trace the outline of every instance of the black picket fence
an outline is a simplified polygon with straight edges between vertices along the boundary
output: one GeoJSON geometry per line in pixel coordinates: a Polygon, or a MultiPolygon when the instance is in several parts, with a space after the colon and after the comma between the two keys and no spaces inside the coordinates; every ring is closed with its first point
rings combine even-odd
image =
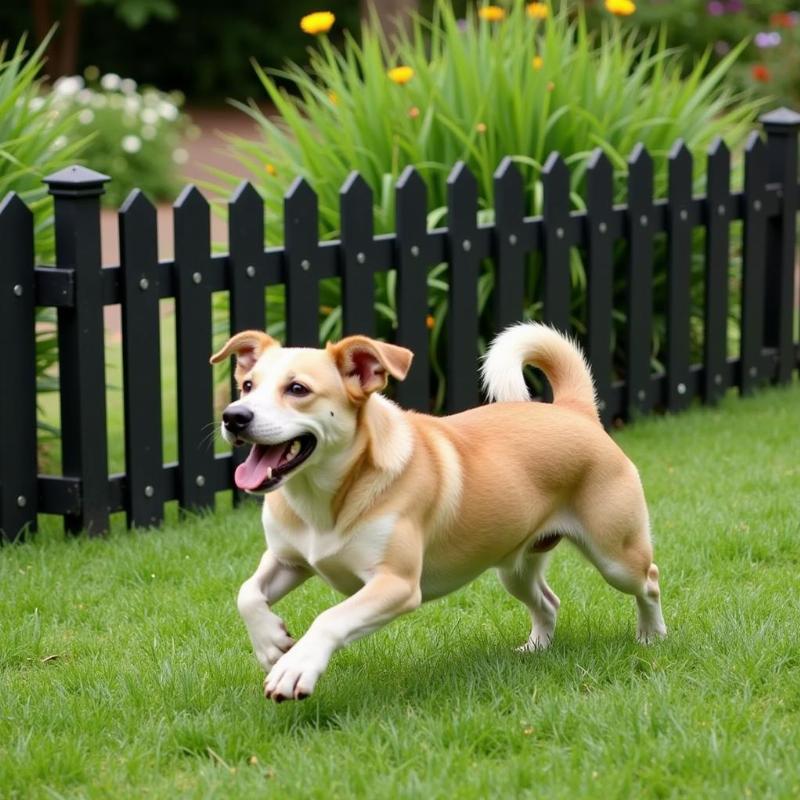
{"type": "Polygon", "coordinates": [[[448,228],[427,230],[425,184],[411,167],[402,174],[396,189],[396,234],[373,236],[371,190],[356,173],[341,191],[341,241],[318,242],[317,198],[306,182],[297,179],[285,197],[284,246],[264,248],[264,205],[252,186],[243,183],[229,204],[229,254],[212,256],[208,203],[194,187],[187,187],[174,206],[174,260],[159,263],[156,211],[141,193],[133,192],[119,214],[121,265],[101,268],[99,199],[107,177],[78,166],[46,178],[55,205],[56,267],[35,266],[32,213],[15,194],[0,204],[0,341],[4,342],[0,419],[0,540],[35,529],[38,514],[62,515],[67,531],[106,532],[111,512],[126,511],[129,526],[158,525],[170,500],[187,509],[212,508],[216,492],[233,489],[232,476],[239,454],[214,454],[206,433],[214,418],[212,374],[212,292],[229,292],[230,331],[265,327],[264,288],[285,285],[286,344],[316,346],[319,338],[319,281],[340,277],[345,334],[375,332],[374,275],[391,268],[397,271],[397,341],[417,354],[408,379],[397,387],[396,397],[405,407],[428,410],[430,394],[427,276],[431,265],[447,262],[449,290],[446,335],[447,411],[458,411],[480,403],[477,281],[482,259],[494,260],[492,319],[496,331],[522,318],[526,272],[532,252],[542,253],[543,319],[563,330],[570,329],[570,248],[581,249],[588,276],[585,338],[604,421],[662,409],[681,411],[695,398],[712,404],[733,385],[745,395],[761,382],[790,382],[799,362],[795,326],[795,262],[798,201],[797,151],[800,116],[783,108],[762,117],[767,141],[755,132],[746,145],[743,192],[731,192],[729,151],[721,140],[708,153],[706,196],[692,197],[692,156],[679,141],[670,155],[667,198],[653,199],[653,161],[641,146],[630,157],[627,205],[613,205],[613,169],[601,151],[593,156],[587,171],[586,211],[570,211],[568,168],[558,155],[551,156],[543,171],[544,204],[542,217],[525,217],[522,177],[509,158],[495,172],[495,223],[478,225],[476,179],[459,163],[448,178],[448,228]],[[35,347],[37,305],[57,308],[63,476],[37,475],[37,413],[35,347]],[[108,475],[103,307],[121,303],[126,473],[108,475]],[[159,300],[175,298],[177,367],[178,463],[163,464],[159,300]],[[664,372],[652,372],[654,237],[663,232],[668,239],[666,364],[664,372]],[[625,380],[614,382],[611,352],[614,246],[621,238],[627,241],[625,380]],[[690,354],[690,277],[693,229],[705,227],[703,363],[693,363],[690,354]],[[743,227],[740,354],[728,359],[730,226],[739,219],[743,227]]]}

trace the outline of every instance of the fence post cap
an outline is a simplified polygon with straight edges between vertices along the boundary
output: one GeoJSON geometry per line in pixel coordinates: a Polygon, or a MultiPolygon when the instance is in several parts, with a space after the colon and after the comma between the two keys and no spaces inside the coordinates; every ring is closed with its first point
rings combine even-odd
{"type": "Polygon", "coordinates": [[[104,185],[111,177],[79,165],[71,165],[48,176],[42,180],[48,185],[48,190],[51,195],[58,196],[84,197],[98,195],[104,193],[104,185]]]}
{"type": "Polygon", "coordinates": [[[800,114],[787,107],[780,107],[764,114],[759,117],[759,120],[767,130],[790,129],[800,127],[800,114]]]}

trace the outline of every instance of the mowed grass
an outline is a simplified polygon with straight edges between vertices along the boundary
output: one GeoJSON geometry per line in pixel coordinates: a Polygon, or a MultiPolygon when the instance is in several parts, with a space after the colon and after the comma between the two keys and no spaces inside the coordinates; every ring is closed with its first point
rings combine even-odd
{"type": "MultiPolygon", "coordinates": [[[[491,574],[443,601],[431,604],[335,656],[315,695],[300,704],[271,705],[261,696],[261,676],[235,608],[235,591],[257,562],[263,544],[256,505],[176,522],[149,533],[116,532],[106,540],[67,540],[55,529],[0,552],[0,797],[441,798],[531,797],[784,798],[800,796],[800,597],[800,385],[682,415],[643,421],[617,434],[618,441],[639,466],[649,497],[670,637],[650,648],[634,643],[634,600],[613,591],[568,545],[557,548],[550,576],[563,603],[554,644],[547,653],[522,655],[512,649],[528,636],[528,615],[491,574]]],[[[292,632],[303,632],[317,612],[337,600],[335,593],[314,579],[277,605],[292,632]]]]}

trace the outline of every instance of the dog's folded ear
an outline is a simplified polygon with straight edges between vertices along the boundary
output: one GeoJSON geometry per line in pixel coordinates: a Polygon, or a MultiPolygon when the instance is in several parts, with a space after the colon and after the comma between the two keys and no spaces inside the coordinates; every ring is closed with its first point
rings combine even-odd
{"type": "Polygon", "coordinates": [[[414,354],[408,349],[362,336],[351,336],[333,344],[329,343],[327,347],[354,398],[365,397],[386,387],[389,375],[399,380],[403,380],[409,371],[414,354]]]}
{"type": "Polygon", "coordinates": [[[247,372],[252,368],[265,350],[272,346],[278,346],[277,342],[267,334],[261,331],[249,330],[238,333],[229,339],[225,345],[209,359],[211,364],[218,364],[234,353],[237,358],[237,371],[247,372]]]}

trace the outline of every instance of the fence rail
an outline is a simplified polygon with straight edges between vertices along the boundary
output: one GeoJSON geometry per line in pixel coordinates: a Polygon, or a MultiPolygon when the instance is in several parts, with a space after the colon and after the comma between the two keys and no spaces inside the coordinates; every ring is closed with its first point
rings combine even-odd
{"type": "Polygon", "coordinates": [[[477,181],[462,163],[448,177],[448,228],[427,230],[425,184],[413,168],[405,169],[396,187],[396,233],[373,236],[371,190],[360,176],[352,174],[341,190],[341,240],[318,242],[316,196],[305,180],[295,180],[285,197],[284,246],[264,248],[264,204],[252,185],[242,184],[229,202],[229,254],[212,256],[208,203],[197,189],[188,186],[174,205],[174,260],[158,262],[156,209],[136,190],[119,211],[120,265],[100,268],[100,199],[107,176],[73,166],[45,179],[55,204],[56,266],[35,266],[32,212],[12,193],[0,204],[0,340],[10,344],[0,390],[0,539],[12,539],[36,526],[37,513],[62,515],[68,531],[106,532],[110,512],[126,511],[129,526],[158,525],[170,500],[189,510],[213,507],[217,491],[232,489],[238,454],[215,455],[203,442],[212,416],[212,293],[229,292],[231,330],[265,327],[264,289],[272,284],[286,287],[286,340],[289,345],[317,345],[320,280],[340,277],[344,333],[375,334],[374,275],[390,269],[397,270],[397,341],[416,352],[415,364],[396,396],[407,407],[428,410],[430,392],[427,274],[431,265],[448,263],[446,410],[453,413],[479,403],[477,286],[482,259],[493,259],[492,321],[496,331],[523,317],[525,273],[530,253],[542,253],[543,320],[569,330],[571,249],[583,252],[587,271],[585,344],[594,373],[604,422],[661,408],[678,412],[696,398],[712,404],[732,385],[746,394],[765,381],[788,383],[798,366],[795,314],[799,115],[783,108],[762,117],[767,141],[754,131],[745,148],[744,191],[730,192],[730,155],[723,141],[716,142],[708,153],[706,195],[692,197],[692,155],[681,141],[669,154],[667,197],[653,199],[653,162],[644,147],[637,147],[629,160],[626,205],[613,205],[613,168],[602,151],[592,154],[586,174],[586,211],[570,210],[569,172],[561,156],[553,153],[543,168],[543,214],[525,217],[522,177],[510,157],[503,161],[494,175],[495,222],[478,225],[477,181]],[[57,308],[63,476],[37,475],[35,307],[57,308]],[[126,473],[108,475],[103,308],[114,303],[122,307],[126,473]],[[178,462],[163,465],[159,300],[176,299],[178,462]],[[652,372],[650,344],[653,321],[654,237],[663,233],[668,238],[666,371],[652,372]],[[626,380],[614,382],[611,348],[615,241],[626,240],[626,380]],[[691,364],[689,325],[693,229],[705,228],[703,362],[691,364]],[[740,355],[730,360],[727,353],[730,224],[740,219],[743,229],[740,355]]]}

